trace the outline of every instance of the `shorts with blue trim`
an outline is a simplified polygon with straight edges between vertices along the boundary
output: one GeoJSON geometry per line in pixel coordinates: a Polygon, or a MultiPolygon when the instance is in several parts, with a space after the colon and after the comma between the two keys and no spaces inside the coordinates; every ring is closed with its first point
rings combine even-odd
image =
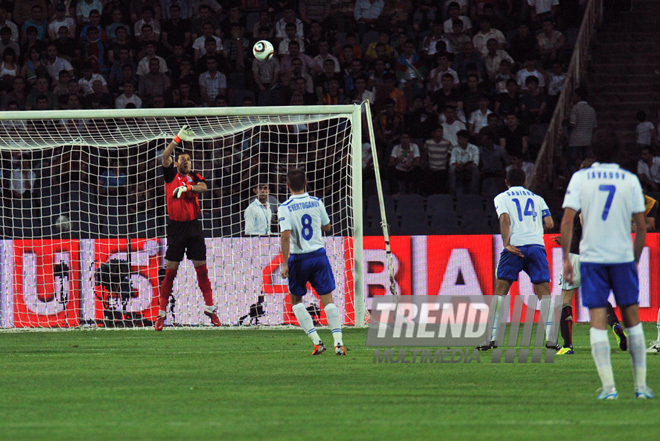
{"type": "Polygon", "coordinates": [[[528,245],[524,246],[518,246],[524,257],[517,256],[505,249],[502,250],[497,268],[497,278],[501,280],[505,280],[513,282],[517,281],[520,271],[524,271],[529,275],[530,279],[533,284],[538,284],[550,281],[550,273],[545,248],[541,245],[528,245]]]}
{"type": "Polygon", "coordinates": [[[588,308],[601,308],[607,306],[610,290],[613,291],[616,302],[618,306],[628,306],[639,303],[639,280],[636,266],[634,262],[611,264],[607,264],[587,262],[581,262],[580,270],[581,274],[581,295],[583,305],[588,308]]]}
{"type": "Polygon", "coordinates": [[[311,253],[290,255],[288,260],[289,270],[288,284],[290,293],[299,296],[304,296],[307,292],[306,283],[309,282],[318,295],[323,295],[328,294],[335,290],[336,286],[331,266],[325,250],[322,248],[311,253]]]}

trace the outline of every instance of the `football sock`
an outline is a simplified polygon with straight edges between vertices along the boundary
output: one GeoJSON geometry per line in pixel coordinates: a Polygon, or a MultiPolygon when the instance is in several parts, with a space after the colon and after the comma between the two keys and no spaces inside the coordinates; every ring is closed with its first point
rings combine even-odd
{"type": "Polygon", "coordinates": [[[160,311],[167,311],[168,301],[173,289],[173,283],[177,273],[177,270],[170,269],[166,269],[166,274],[161,286],[160,293],[160,311]]]}
{"type": "Polygon", "coordinates": [[[334,340],[334,346],[343,345],[341,323],[338,310],[335,304],[331,303],[326,305],[324,309],[327,317],[328,324],[331,329],[334,340]]]}
{"type": "Polygon", "coordinates": [[[610,344],[607,330],[601,330],[592,327],[590,330],[590,339],[592,356],[594,360],[602,385],[604,392],[610,392],[615,390],[615,386],[610,355],[610,344]]]}
{"type": "Polygon", "coordinates": [[[656,342],[660,342],[660,309],[659,307],[658,313],[657,324],[656,322],[657,330],[657,338],[656,342]]]}
{"type": "Polygon", "coordinates": [[[572,347],[572,323],[573,319],[572,314],[572,305],[564,305],[562,309],[560,323],[561,335],[564,341],[563,347],[572,347]]]}
{"type": "Polygon", "coordinates": [[[305,332],[312,340],[315,345],[320,344],[321,340],[313,324],[312,318],[306,308],[304,303],[299,303],[291,307],[300,325],[305,332]]]}
{"type": "Polygon", "coordinates": [[[502,296],[498,295],[497,294],[495,301],[495,311],[494,315],[492,332],[490,341],[495,341],[497,336],[498,324],[501,304],[502,300],[502,296]]]}
{"type": "Polygon", "coordinates": [[[619,323],[616,313],[612,305],[608,302],[606,307],[607,309],[607,316],[608,326],[611,328],[617,324],[619,323]]]}
{"type": "Polygon", "coordinates": [[[198,284],[202,292],[204,300],[206,306],[214,306],[212,292],[211,283],[208,277],[208,270],[206,264],[194,268],[197,274],[198,284]]]}
{"type": "Polygon", "coordinates": [[[646,362],[645,339],[642,324],[638,323],[637,325],[627,328],[629,349],[632,361],[634,381],[636,389],[644,388],[646,385],[646,362]]]}

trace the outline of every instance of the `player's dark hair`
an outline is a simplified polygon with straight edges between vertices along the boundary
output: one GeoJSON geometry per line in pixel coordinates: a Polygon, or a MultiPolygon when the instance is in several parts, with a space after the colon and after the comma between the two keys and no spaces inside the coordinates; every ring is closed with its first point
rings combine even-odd
{"type": "Polygon", "coordinates": [[[618,155],[620,151],[620,144],[615,132],[611,127],[604,127],[596,130],[592,138],[592,143],[591,147],[594,159],[598,162],[605,163],[616,163],[618,155]]]}
{"type": "Polygon", "coordinates": [[[295,168],[288,171],[287,176],[287,182],[291,190],[296,192],[301,191],[305,189],[306,180],[305,173],[301,168],[295,168]]]}
{"type": "Polygon", "coordinates": [[[507,181],[510,186],[524,186],[526,179],[526,174],[522,169],[518,168],[511,168],[507,174],[507,181]]]}
{"type": "Polygon", "coordinates": [[[177,162],[181,155],[186,155],[190,158],[192,159],[192,155],[189,151],[183,150],[184,151],[180,151],[177,155],[177,162]]]}
{"type": "Polygon", "coordinates": [[[636,115],[636,117],[639,122],[643,122],[646,121],[647,117],[647,115],[645,111],[641,110],[639,110],[636,115]]]}

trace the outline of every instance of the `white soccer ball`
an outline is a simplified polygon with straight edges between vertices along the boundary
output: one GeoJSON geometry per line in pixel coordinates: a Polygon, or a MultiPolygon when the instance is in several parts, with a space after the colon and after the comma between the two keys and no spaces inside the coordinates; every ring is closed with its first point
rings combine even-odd
{"type": "Polygon", "coordinates": [[[267,61],[273,56],[274,52],[274,47],[269,41],[265,40],[260,40],[254,44],[253,49],[253,53],[256,59],[263,61],[267,61]]]}
{"type": "Polygon", "coordinates": [[[55,222],[55,226],[59,232],[66,232],[70,231],[71,227],[71,223],[69,219],[66,215],[59,215],[55,222]]]}

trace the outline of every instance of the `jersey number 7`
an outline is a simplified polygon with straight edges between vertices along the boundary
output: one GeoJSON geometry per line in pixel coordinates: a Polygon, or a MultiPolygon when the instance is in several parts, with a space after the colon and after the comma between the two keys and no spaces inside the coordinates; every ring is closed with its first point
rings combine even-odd
{"type": "Polygon", "coordinates": [[[608,192],[608,194],[603,211],[601,216],[603,221],[606,221],[611,207],[616,188],[614,185],[607,185],[603,184],[598,187],[599,191],[604,191],[608,192]]]}

